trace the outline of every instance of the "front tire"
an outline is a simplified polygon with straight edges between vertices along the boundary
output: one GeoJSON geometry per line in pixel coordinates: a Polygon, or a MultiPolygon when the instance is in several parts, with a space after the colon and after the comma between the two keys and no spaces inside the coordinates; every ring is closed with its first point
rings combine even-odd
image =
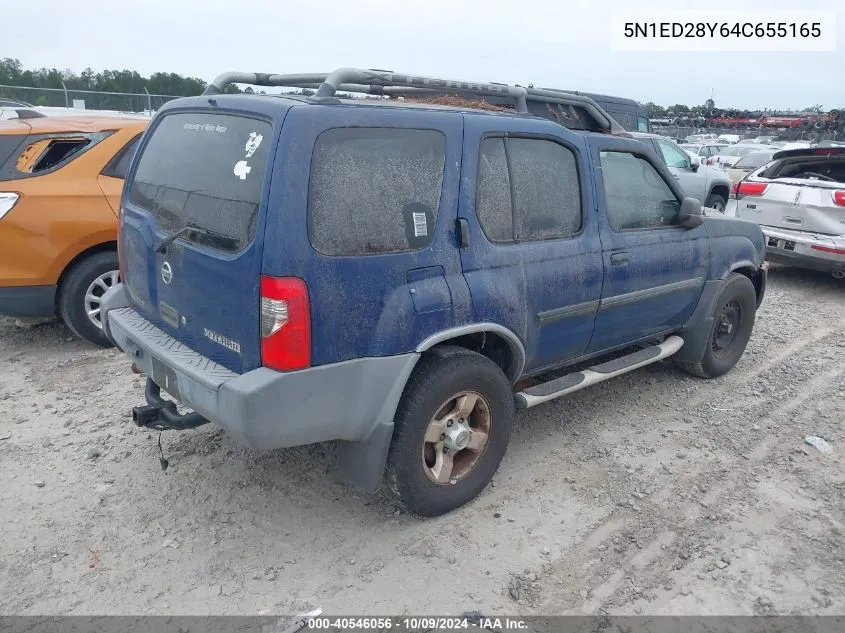
{"type": "Polygon", "coordinates": [[[58,299],[58,310],[61,318],[71,331],[79,337],[99,346],[106,347],[113,346],[103,331],[99,310],[102,295],[119,281],[118,259],[115,251],[107,251],[91,255],[76,263],[65,275],[60,285],[58,299]]]}
{"type": "Polygon", "coordinates": [[[740,359],[750,339],[755,319],[757,302],[755,289],[753,284],[746,276],[733,272],[727,279],[724,287],[715,304],[713,320],[707,345],[700,359],[692,361],[677,361],[677,365],[686,372],[705,378],[713,378],[723,375],[732,369],[740,359]]]}
{"type": "Polygon", "coordinates": [[[462,348],[444,347],[425,354],[407,384],[397,411],[393,436],[386,467],[388,484],[408,513],[423,517],[439,516],[466,504],[478,495],[489,482],[497,470],[508,445],[514,418],[514,408],[511,384],[498,366],[486,357],[462,348]]]}

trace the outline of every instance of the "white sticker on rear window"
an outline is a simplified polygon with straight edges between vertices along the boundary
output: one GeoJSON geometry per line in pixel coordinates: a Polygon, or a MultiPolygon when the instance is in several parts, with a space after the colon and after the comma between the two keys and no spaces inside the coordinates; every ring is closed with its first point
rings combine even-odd
{"type": "Polygon", "coordinates": [[[263,140],[263,135],[257,133],[253,131],[250,134],[245,146],[246,158],[250,158],[255,152],[258,148],[263,140]]]}
{"type": "Polygon", "coordinates": [[[195,131],[215,132],[222,134],[226,132],[228,128],[224,126],[212,124],[192,123],[185,122],[183,126],[183,129],[195,131]]]}
{"type": "Polygon", "coordinates": [[[252,168],[248,164],[246,160],[242,160],[235,163],[233,171],[234,175],[238,177],[242,180],[246,179],[252,168]]]}
{"type": "Polygon", "coordinates": [[[416,213],[416,212],[412,214],[414,227],[414,237],[423,237],[427,236],[427,226],[426,215],[423,213],[416,213]]]}

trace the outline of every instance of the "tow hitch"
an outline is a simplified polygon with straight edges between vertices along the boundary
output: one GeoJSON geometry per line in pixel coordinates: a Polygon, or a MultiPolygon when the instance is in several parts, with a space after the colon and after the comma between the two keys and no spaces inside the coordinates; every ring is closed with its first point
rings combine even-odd
{"type": "Polygon", "coordinates": [[[210,422],[196,412],[185,414],[178,413],[176,405],[173,401],[163,399],[160,394],[160,386],[148,377],[145,389],[145,398],[148,404],[132,408],[132,420],[138,426],[158,430],[183,430],[192,429],[210,422]]]}

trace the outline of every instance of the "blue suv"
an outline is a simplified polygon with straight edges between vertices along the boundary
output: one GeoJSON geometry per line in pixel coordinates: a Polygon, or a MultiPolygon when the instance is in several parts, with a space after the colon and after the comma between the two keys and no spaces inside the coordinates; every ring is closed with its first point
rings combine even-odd
{"type": "Polygon", "coordinates": [[[132,409],[136,424],[157,429],[189,429],[212,421],[242,445],[266,449],[337,440],[338,466],[354,484],[373,490],[385,479],[404,507],[418,516],[439,516],[473,499],[491,479],[506,450],[516,412],[672,356],[682,369],[706,378],[729,372],[744,352],[766,284],[764,237],[758,225],[726,217],[703,217],[700,202],[686,197],[652,148],[614,133],[615,123],[589,97],[506,85],[451,81],[379,71],[342,69],[326,75],[224,74],[202,96],[171,101],[159,111],[143,136],[129,170],[121,204],[119,255],[122,281],[103,298],[103,320],[108,336],[147,377],[145,404],[132,409]],[[507,97],[514,105],[503,113],[417,102],[429,94],[444,91],[476,97],[507,97]],[[314,96],[223,94],[231,82],[316,89],[314,96]],[[337,98],[337,91],[367,93],[370,98],[337,98]],[[548,117],[529,112],[546,103],[548,117]]]}

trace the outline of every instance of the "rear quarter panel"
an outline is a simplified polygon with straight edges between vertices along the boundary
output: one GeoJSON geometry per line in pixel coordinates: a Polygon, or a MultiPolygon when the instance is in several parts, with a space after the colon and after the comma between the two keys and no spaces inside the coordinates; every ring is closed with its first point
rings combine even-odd
{"type": "Polygon", "coordinates": [[[711,246],[711,262],[710,279],[724,279],[731,271],[745,267],[751,267],[758,268],[763,262],[765,258],[765,241],[762,231],[759,226],[751,222],[733,218],[707,216],[703,219],[711,246]]]}

